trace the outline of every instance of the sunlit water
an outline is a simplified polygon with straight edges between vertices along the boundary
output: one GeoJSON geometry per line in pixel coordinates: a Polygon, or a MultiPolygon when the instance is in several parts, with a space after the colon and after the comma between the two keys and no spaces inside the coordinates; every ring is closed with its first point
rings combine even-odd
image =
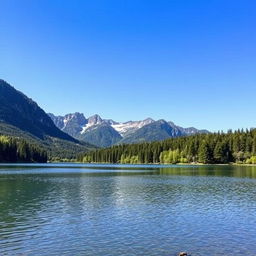
{"type": "Polygon", "coordinates": [[[89,255],[110,256],[123,255],[172,256],[181,251],[188,251],[191,256],[210,255],[220,255],[251,256],[256,255],[256,167],[205,166],[195,167],[190,166],[176,167],[152,166],[90,165],[68,164],[46,165],[0,165],[0,255],[89,255]]]}

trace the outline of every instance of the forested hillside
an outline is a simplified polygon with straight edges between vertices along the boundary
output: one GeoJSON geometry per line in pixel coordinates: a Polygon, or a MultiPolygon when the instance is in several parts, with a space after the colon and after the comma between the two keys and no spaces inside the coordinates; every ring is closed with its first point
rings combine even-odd
{"type": "Polygon", "coordinates": [[[244,130],[239,130],[234,132],[230,131],[226,133],[199,134],[197,135],[170,139],[157,142],[114,146],[110,148],[96,150],[83,154],[79,155],[78,160],[82,162],[93,162],[116,163],[168,163],[172,164],[181,163],[221,164],[234,162],[239,163],[256,164],[256,129],[242,131],[244,130]]]}
{"type": "Polygon", "coordinates": [[[27,143],[25,140],[16,139],[11,137],[5,136],[0,135],[0,162],[6,162],[10,163],[19,162],[35,162],[42,163],[47,162],[47,152],[41,149],[37,146],[32,144],[27,143]]]}
{"type": "Polygon", "coordinates": [[[56,127],[50,117],[38,106],[36,102],[29,98],[21,92],[17,90],[5,81],[0,79],[0,121],[18,128],[31,134],[43,140],[47,136],[49,136],[73,142],[78,143],[74,138],[63,132],[56,127]]]}
{"type": "Polygon", "coordinates": [[[21,138],[31,145],[37,145],[42,149],[47,151],[49,159],[58,161],[64,159],[75,159],[78,153],[95,148],[95,146],[85,142],[81,142],[60,130],[54,124],[50,117],[35,102],[3,80],[0,79],[0,134],[3,135],[14,138],[21,138]]]}

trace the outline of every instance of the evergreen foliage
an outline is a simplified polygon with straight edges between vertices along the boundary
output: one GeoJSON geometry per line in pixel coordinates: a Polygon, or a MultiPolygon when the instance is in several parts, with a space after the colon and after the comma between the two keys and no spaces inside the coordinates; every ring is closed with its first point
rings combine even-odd
{"type": "Polygon", "coordinates": [[[226,133],[221,132],[208,134],[199,134],[185,137],[173,138],[162,141],[148,143],[132,144],[130,145],[126,144],[114,146],[108,148],[91,151],[78,156],[78,161],[83,162],[121,163],[140,163],[144,164],[151,163],[171,163],[169,164],[185,163],[222,164],[234,162],[239,163],[256,164],[256,129],[246,130],[247,131],[240,130],[233,132],[231,130],[226,133]]]}
{"type": "Polygon", "coordinates": [[[53,161],[61,161],[65,159],[70,159],[68,160],[74,159],[75,161],[77,154],[90,150],[95,149],[96,147],[84,142],[75,143],[65,140],[60,139],[55,137],[46,137],[42,140],[36,137],[31,134],[21,130],[16,127],[7,124],[0,121],[0,134],[4,135],[8,137],[17,138],[21,138],[27,142],[28,144],[35,145],[46,151],[48,156],[48,160],[53,161]]]}
{"type": "Polygon", "coordinates": [[[21,140],[6,136],[0,135],[0,162],[6,162],[10,163],[19,162],[35,162],[42,163],[47,162],[47,155],[46,151],[41,149],[37,146],[32,144],[27,143],[25,140],[21,140]]]}

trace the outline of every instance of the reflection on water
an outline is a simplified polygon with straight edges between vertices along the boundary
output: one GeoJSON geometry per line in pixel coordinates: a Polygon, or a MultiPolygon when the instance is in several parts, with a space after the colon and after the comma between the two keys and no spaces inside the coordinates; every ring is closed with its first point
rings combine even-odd
{"type": "Polygon", "coordinates": [[[252,178],[256,178],[256,166],[237,166],[221,165],[213,166],[215,165],[211,165],[207,166],[197,166],[183,167],[183,166],[167,168],[159,168],[160,170],[160,174],[171,175],[178,175],[197,176],[216,176],[231,177],[252,178]]]}
{"type": "Polygon", "coordinates": [[[255,225],[256,221],[256,167],[216,166],[134,166],[61,164],[57,165],[0,165],[0,255],[145,255],[175,255],[180,251],[188,251],[193,255],[255,255],[256,243],[255,225]]]}

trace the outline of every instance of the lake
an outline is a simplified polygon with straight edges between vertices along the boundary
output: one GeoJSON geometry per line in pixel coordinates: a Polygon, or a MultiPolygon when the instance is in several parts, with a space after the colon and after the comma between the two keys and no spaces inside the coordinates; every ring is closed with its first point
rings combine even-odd
{"type": "Polygon", "coordinates": [[[182,166],[122,165],[58,164],[1,164],[0,169],[0,255],[84,255],[115,256],[119,255],[168,256],[176,255],[181,251],[186,251],[193,256],[236,255],[234,256],[256,255],[256,167],[228,166],[182,166]]]}

